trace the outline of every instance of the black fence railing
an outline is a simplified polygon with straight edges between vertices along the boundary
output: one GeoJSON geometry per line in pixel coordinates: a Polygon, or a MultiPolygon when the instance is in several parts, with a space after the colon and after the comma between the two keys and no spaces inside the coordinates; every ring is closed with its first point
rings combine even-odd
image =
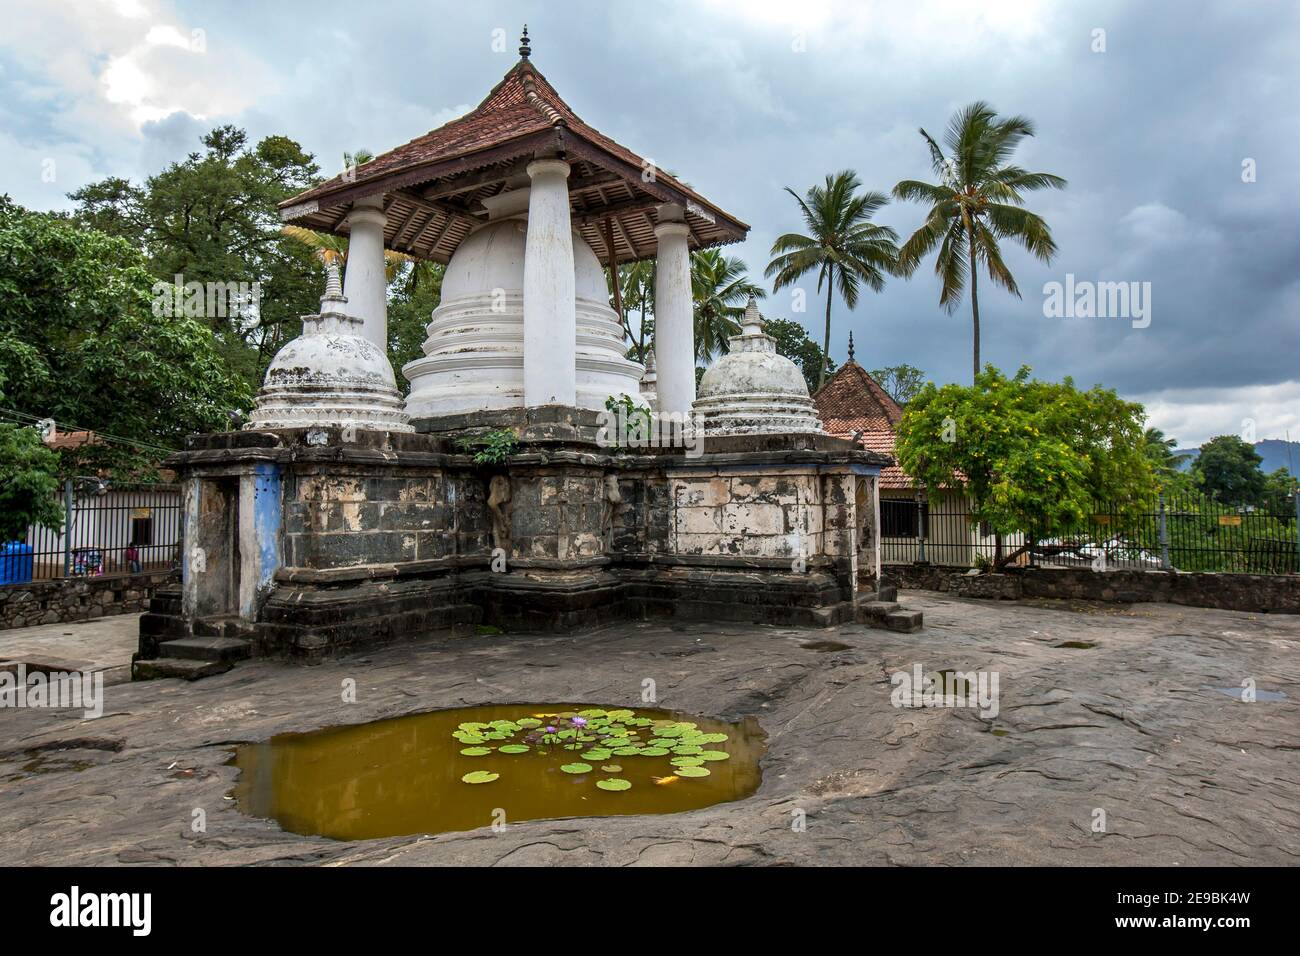
{"type": "MultiPolygon", "coordinates": [[[[1078,532],[1049,538],[1029,531],[1002,535],[1000,550],[1004,558],[1023,548],[1010,562],[1017,566],[1072,567],[1088,566],[1100,569],[1165,569],[1270,574],[1300,573],[1300,543],[1297,538],[1297,515],[1289,499],[1268,506],[1247,508],[1226,505],[1207,497],[1197,495],[1156,498],[1126,505],[1098,504],[1078,532]]],[[[927,562],[944,566],[979,567],[995,563],[1000,543],[991,530],[971,521],[968,503],[955,494],[934,504],[907,499],[881,499],[882,561],[889,563],[927,562]]]]}
{"type": "Polygon", "coordinates": [[[38,525],[29,529],[23,548],[7,547],[1,583],[21,583],[25,581],[172,569],[179,565],[182,521],[181,485],[171,484],[120,483],[76,478],[65,483],[57,498],[65,514],[64,528],[59,531],[38,525]]]}

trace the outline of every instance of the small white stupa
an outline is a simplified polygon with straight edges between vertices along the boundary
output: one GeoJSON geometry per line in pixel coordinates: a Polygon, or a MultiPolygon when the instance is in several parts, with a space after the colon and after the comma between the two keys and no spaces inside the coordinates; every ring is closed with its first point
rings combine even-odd
{"type": "Polygon", "coordinates": [[[641,378],[639,387],[641,399],[656,413],[659,409],[657,389],[657,372],[655,366],[654,353],[653,349],[647,349],[645,353],[644,373],[641,378]]]}
{"type": "Polygon", "coordinates": [[[303,333],[282,347],[270,365],[246,429],[312,428],[331,426],[400,432],[412,431],[388,356],[360,333],[363,319],[347,314],[336,264],[327,265],[327,282],[319,314],[303,316],[303,333]]]}
{"type": "Polygon", "coordinates": [[[763,332],[763,320],[752,296],[746,307],[741,334],[729,339],[730,351],[706,370],[700,382],[699,395],[692,407],[702,418],[706,435],[824,433],[803,376],[795,363],[777,352],[775,340],[763,332]]]}

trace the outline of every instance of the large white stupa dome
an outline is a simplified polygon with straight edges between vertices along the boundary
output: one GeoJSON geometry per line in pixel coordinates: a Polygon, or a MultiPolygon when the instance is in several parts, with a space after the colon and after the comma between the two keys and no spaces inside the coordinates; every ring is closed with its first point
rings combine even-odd
{"type": "Polygon", "coordinates": [[[765,334],[756,301],[751,297],[747,306],[741,334],[729,339],[730,351],[717,360],[703,375],[693,410],[701,414],[706,434],[725,435],[756,434],[821,433],[822,429],[802,373],[794,362],[778,353],[773,338],[765,334]]]}
{"type": "MultiPolygon", "coordinates": [[[[521,188],[485,200],[491,218],[462,242],[447,265],[442,284],[441,304],[434,310],[423,348],[425,356],[406,365],[402,371],[412,384],[405,408],[412,417],[427,417],[493,409],[523,407],[523,294],[529,189],[521,188]]],[[[608,396],[638,396],[643,366],[626,359],[621,323],[609,305],[605,272],[593,251],[576,231],[572,235],[575,270],[576,330],[576,398],[578,406],[603,411],[608,396]]]]}

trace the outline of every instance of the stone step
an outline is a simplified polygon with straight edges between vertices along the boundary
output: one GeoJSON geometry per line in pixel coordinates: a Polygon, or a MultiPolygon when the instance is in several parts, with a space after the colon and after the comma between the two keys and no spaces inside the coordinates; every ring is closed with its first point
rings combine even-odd
{"type": "Polygon", "coordinates": [[[897,602],[889,601],[870,600],[859,602],[857,606],[859,620],[863,617],[882,618],[889,613],[899,610],[900,606],[897,602]]]}
{"type": "Polygon", "coordinates": [[[137,681],[168,678],[178,678],[192,681],[222,673],[231,669],[233,665],[228,661],[216,661],[175,658],[135,660],[132,665],[132,679],[137,681]]]}
{"type": "Polygon", "coordinates": [[[222,616],[196,619],[193,623],[191,630],[195,637],[241,637],[249,632],[250,628],[243,620],[236,616],[222,616]]]}
{"type": "Polygon", "coordinates": [[[159,647],[159,653],[162,658],[210,661],[234,661],[248,659],[252,653],[252,646],[250,642],[239,638],[220,636],[196,636],[164,642],[159,647]]]}
{"type": "Polygon", "coordinates": [[[923,613],[919,611],[897,610],[885,615],[884,622],[884,627],[889,630],[902,633],[915,633],[921,631],[923,627],[923,613]]]}

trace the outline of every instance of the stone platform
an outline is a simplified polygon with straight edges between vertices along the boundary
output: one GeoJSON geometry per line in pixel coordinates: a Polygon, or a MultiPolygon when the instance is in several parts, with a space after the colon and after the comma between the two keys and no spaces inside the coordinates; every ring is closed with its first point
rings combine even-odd
{"type": "Polygon", "coordinates": [[[821,434],[706,437],[699,449],[607,447],[597,412],[553,406],[414,421],[415,434],[332,429],[248,431],[194,437],[169,462],[186,486],[185,578],[179,591],[159,593],[142,621],[138,676],[158,676],[182,666],[158,661],[186,656],[162,646],[189,637],[229,638],[245,644],[193,647],[207,674],[243,656],[284,656],[311,661],[363,647],[435,633],[466,634],[483,625],[518,631],[562,631],[648,617],[825,626],[861,619],[893,627],[882,617],[898,608],[865,608],[858,572],[875,568],[874,504],[876,476],[888,459],[821,434]],[[518,445],[502,464],[475,464],[472,442],[508,430],[518,445]]]}

